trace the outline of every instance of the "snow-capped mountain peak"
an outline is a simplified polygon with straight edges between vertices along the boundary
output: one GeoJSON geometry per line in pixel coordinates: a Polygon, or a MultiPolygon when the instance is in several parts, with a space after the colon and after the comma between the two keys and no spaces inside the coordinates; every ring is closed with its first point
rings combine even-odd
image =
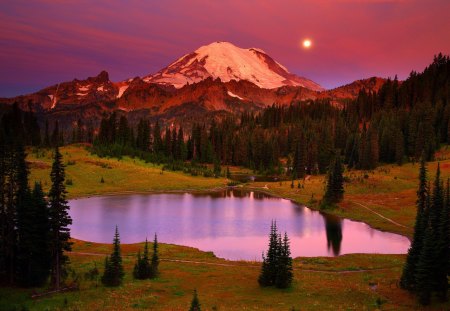
{"type": "Polygon", "coordinates": [[[191,84],[199,82],[210,77],[214,79],[219,78],[222,82],[246,80],[262,88],[271,89],[287,85],[298,86],[302,86],[317,91],[324,90],[321,86],[311,80],[291,74],[286,68],[274,60],[262,50],[257,48],[250,48],[246,49],[240,48],[228,42],[216,42],[201,47],[195,51],[185,55],[157,73],[143,78],[146,82],[170,85],[180,88],[187,84],[191,84]]]}

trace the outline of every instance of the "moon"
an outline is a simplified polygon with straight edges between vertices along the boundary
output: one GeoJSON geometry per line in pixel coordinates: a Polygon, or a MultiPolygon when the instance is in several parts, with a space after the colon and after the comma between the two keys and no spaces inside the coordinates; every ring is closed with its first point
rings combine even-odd
{"type": "Polygon", "coordinates": [[[309,39],[304,39],[302,43],[302,44],[305,49],[309,49],[312,45],[312,41],[309,39]]]}

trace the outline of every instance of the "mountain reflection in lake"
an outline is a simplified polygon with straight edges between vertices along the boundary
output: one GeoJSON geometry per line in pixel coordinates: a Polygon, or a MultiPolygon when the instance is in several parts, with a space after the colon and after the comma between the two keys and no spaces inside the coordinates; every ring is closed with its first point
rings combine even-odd
{"type": "Polygon", "coordinates": [[[261,193],[231,190],[217,192],[205,193],[179,193],[141,194],[84,198],[70,201],[70,213],[73,219],[72,236],[82,240],[111,243],[115,225],[119,226],[122,243],[133,243],[143,241],[146,237],[151,238],[156,231],[160,241],[164,243],[170,243],[195,247],[205,251],[213,251],[217,256],[230,259],[260,260],[262,251],[267,249],[268,235],[271,221],[275,219],[281,232],[287,232],[291,240],[292,256],[333,256],[349,253],[405,253],[409,246],[409,240],[402,236],[373,229],[365,224],[322,214],[287,200],[268,196],[261,193]]]}

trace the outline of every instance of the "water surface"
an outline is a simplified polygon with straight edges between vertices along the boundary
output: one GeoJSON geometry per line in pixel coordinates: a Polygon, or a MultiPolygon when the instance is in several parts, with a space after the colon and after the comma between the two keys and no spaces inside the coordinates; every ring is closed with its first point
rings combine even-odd
{"type": "Polygon", "coordinates": [[[70,201],[70,214],[74,220],[71,229],[72,236],[78,239],[96,242],[111,243],[115,226],[118,224],[122,243],[142,242],[147,237],[151,240],[156,231],[160,242],[196,247],[205,251],[212,251],[219,257],[230,259],[260,260],[262,251],[266,249],[271,221],[276,220],[280,231],[287,232],[291,241],[292,256],[333,256],[350,253],[382,253],[389,254],[406,253],[410,243],[406,237],[374,229],[366,224],[323,214],[285,199],[275,198],[259,193],[235,190],[201,194],[187,193],[141,194],[84,198],[70,201]]]}

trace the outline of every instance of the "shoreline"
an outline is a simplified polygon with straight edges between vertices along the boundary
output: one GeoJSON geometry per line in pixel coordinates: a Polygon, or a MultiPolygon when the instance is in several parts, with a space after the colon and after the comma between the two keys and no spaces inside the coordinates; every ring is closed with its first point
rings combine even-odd
{"type": "MultiPolygon", "coordinates": [[[[318,212],[322,214],[330,215],[351,221],[365,224],[371,228],[379,231],[398,235],[407,238],[411,243],[411,238],[404,234],[387,230],[382,228],[376,228],[367,222],[349,217],[342,217],[341,215],[337,215],[329,211],[323,211],[315,206],[308,206],[295,200],[295,199],[287,197],[271,192],[268,188],[258,187],[254,187],[246,185],[241,185],[239,186],[229,186],[199,189],[195,189],[189,188],[185,189],[163,190],[135,191],[125,191],[101,193],[84,196],[78,196],[69,200],[73,200],[86,199],[94,197],[111,196],[122,196],[140,194],[146,195],[157,194],[164,194],[203,193],[210,193],[236,189],[251,192],[256,192],[264,194],[271,197],[287,200],[295,204],[303,206],[315,212],[318,212]]],[[[337,256],[310,256],[294,257],[297,258],[331,258],[354,254],[381,255],[404,255],[407,253],[391,253],[387,254],[379,253],[348,253],[344,254],[341,254],[337,256]]],[[[243,261],[247,262],[251,262],[251,260],[232,260],[216,256],[216,254],[211,251],[200,249],[192,246],[161,242],[164,244],[192,248],[202,252],[211,252],[216,258],[234,262],[239,262],[243,261]]],[[[73,237],[70,239],[85,243],[90,243],[102,245],[111,245],[111,243],[107,243],[84,240],[73,237]]],[[[129,243],[122,243],[125,245],[136,245],[145,242],[143,241],[139,242],[129,243]]]]}

